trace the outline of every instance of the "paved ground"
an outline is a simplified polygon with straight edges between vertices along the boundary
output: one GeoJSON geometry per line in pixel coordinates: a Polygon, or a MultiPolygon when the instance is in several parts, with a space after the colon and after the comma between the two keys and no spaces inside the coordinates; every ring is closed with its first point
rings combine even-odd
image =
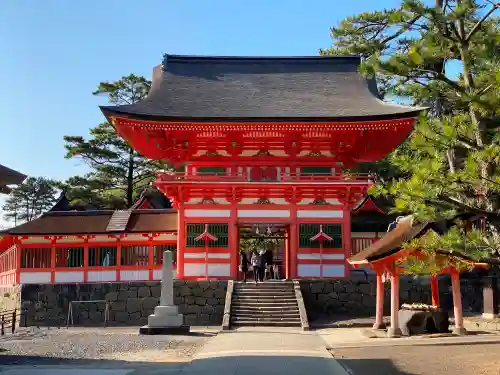
{"type": "Polygon", "coordinates": [[[243,328],[230,332],[215,333],[218,329],[205,329],[188,336],[139,336],[135,328],[80,329],[40,330],[11,337],[0,338],[0,375],[117,375],[154,375],[158,374],[195,375],[209,374],[228,375],[272,374],[277,375],[401,375],[500,375],[500,333],[493,333],[461,337],[405,338],[395,339],[375,338],[364,328],[341,328],[304,332],[294,328],[243,328]]]}
{"type": "Polygon", "coordinates": [[[500,375],[500,344],[461,345],[449,346],[440,344],[434,345],[383,347],[334,349],[332,352],[341,365],[345,366],[350,375],[463,375],[500,375]]]}
{"type": "Polygon", "coordinates": [[[209,340],[196,356],[191,365],[186,369],[188,374],[247,375],[262,374],[285,375],[311,375],[346,375],[345,371],[332,357],[326,349],[324,342],[316,332],[303,332],[295,328],[268,329],[256,328],[243,328],[227,333],[221,333],[209,340]]]}
{"type": "Polygon", "coordinates": [[[335,359],[345,368],[350,375],[483,375],[500,375],[500,334],[496,332],[470,332],[469,336],[460,337],[435,335],[430,337],[417,337],[393,339],[385,338],[373,338],[372,330],[336,328],[318,331],[335,359]]]}

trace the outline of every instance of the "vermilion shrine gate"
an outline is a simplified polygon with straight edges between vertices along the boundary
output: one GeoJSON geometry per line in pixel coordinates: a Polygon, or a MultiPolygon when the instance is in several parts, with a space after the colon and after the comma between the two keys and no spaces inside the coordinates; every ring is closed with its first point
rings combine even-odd
{"type": "Polygon", "coordinates": [[[286,229],[284,272],[287,278],[343,277],[350,275],[346,260],[351,254],[351,211],[354,205],[366,195],[371,182],[369,175],[346,172],[360,163],[379,160],[399,145],[409,135],[419,109],[382,102],[378,97],[375,82],[358,75],[359,57],[202,57],[166,55],[162,64],[154,69],[152,86],[147,98],[137,104],[101,107],[103,112],[121,136],[139,152],[152,159],[166,160],[176,167],[184,167],[184,171],[160,173],[154,185],[169,197],[177,213],[177,277],[183,279],[207,277],[225,279],[237,277],[239,227],[257,224],[278,225],[286,229]],[[209,234],[218,239],[208,244],[208,252],[197,238],[207,225],[209,234]],[[328,240],[311,242],[311,238],[319,232],[321,225],[328,240]]]}

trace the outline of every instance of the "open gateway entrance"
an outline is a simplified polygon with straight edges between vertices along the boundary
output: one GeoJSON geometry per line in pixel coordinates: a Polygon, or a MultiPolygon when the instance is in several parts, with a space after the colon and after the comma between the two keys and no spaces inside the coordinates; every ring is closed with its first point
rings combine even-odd
{"type": "MultiPolygon", "coordinates": [[[[254,252],[260,253],[265,257],[267,265],[265,275],[265,280],[280,280],[285,279],[287,259],[288,229],[288,224],[272,223],[245,223],[239,225],[239,252],[244,252],[249,262],[254,252]]],[[[249,265],[249,272],[246,279],[252,278],[253,270],[251,265],[249,265]]],[[[243,280],[243,275],[241,271],[238,272],[238,280],[243,280]]]]}

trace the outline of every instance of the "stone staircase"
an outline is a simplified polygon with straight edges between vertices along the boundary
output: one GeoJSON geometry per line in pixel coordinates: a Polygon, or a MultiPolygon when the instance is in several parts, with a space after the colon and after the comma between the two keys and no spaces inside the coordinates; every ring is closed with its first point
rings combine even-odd
{"type": "MultiPolygon", "coordinates": [[[[234,282],[230,310],[230,323],[231,327],[244,326],[271,326],[294,327],[304,327],[303,323],[305,312],[301,314],[298,301],[294,283],[291,281],[262,282],[257,285],[253,283],[234,282]]],[[[301,301],[301,294],[299,290],[300,299],[301,301]]],[[[307,325],[307,317],[305,319],[307,325]]]]}

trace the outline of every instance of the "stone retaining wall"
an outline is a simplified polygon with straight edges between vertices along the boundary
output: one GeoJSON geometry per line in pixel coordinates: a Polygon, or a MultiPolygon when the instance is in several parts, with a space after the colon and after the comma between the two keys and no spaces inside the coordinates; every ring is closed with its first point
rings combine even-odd
{"type": "MultiPolygon", "coordinates": [[[[160,282],[142,282],[132,283],[127,283],[57,284],[32,285],[28,284],[22,285],[21,292],[22,307],[27,310],[27,326],[64,326],[66,323],[69,301],[88,300],[108,300],[110,304],[110,325],[132,325],[137,326],[147,324],[147,318],[159,303],[160,295],[160,282]]],[[[185,324],[193,326],[200,325],[218,325],[222,323],[227,285],[227,281],[190,281],[174,280],[174,303],[179,306],[180,313],[184,314],[185,324]]],[[[74,304],[74,325],[103,325],[105,303],[86,303],[84,304],[74,304]]]]}
{"type": "MultiPolygon", "coordinates": [[[[359,317],[374,316],[376,300],[376,282],[375,277],[370,275],[366,277],[358,277],[346,280],[301,280],[300,283],[304,301],[310,319],[313,320],[319,316],[330,315],[339,315],[349,317],[359,317]]],[[[417,278],[402,276],[400,283],[400,297],[401,303],[412,303],[416,302],[431,303],[431,291],[429,279],[425,277],[417,278]]],[[[478,276],[470,275],[461,278],[463,312],[482,312],[483,303],[482,296],[482,281],[478,276]]],[[[439,279],[441,306],[452,311],[453,302],[449,277],[444,276],[439,279]]],[[[386,284],[384,296],[384,314],[390,314],[390,284],[386,284]]]]}

